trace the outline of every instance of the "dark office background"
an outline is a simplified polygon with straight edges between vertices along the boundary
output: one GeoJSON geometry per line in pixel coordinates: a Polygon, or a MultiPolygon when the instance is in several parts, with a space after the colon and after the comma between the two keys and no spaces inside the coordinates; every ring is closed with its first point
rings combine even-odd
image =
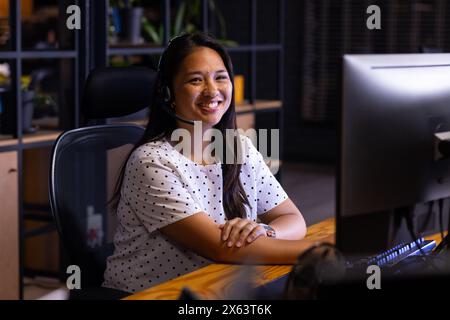
{"type": "MultiPolygon", "coordinates": [[[[450,16],[450,2],[446,0],[285,0],[284,23],[284,75],[283,80],[284,160],[334,163],[337,155],[337,121],[340,105],[340,80],[341,56],[345,53],[415,53],[427,51],[437,51],[450,52],[450,22],[444,18],[450,16]],[[381,8],[381,30],[370,30],[366,28],[367,7],[374,4],[381,8]]],[[[227,38],[234,40],[240,45],[250,43],[251,36],[249,22],[252,1],[216,0],[217,4],[226,20],[227,38]]],[[[278,99],[278,62],[276,52],[258,52],[256,95],[257,99],[278,99]]],[[[257,44],[278,43],[278,0],[257,1],[257,44]]],[[[24,25],[24,47],[35,47],[39,41],[45,42],[49,27],[57,29],[57,21],[50,20],[41,23],[24,25]]],[[[245,72],[249,69],[248,57],[241,53],[232,53],[232,58],[238,70],[245,72]]],[[[33,5],[37,8],[55,4],[55,0],[35,0],[33,5]]],[[[32,60],[23,65],[25,71],[31,70],[35,67],[32,60]]],[[[266,123],[262,116],[261,127],[270,127],[270,123],[266,123]]],[[[153,1],[143,0],[143,4],[150,5],[153,1]]],[[[218,34],[220,29],[212,27],[212,31],[218,34]]],[[[176,8],[178,1],[174,0],[172,4],[176,8]]],[[[210,18],[214,25],[214,14],[210,18]]],[[[246,86],[246,96],[250,89],[246,86]]]]}
{"type": "MultiPolygon", "coordinates": [[[[303,212],[308,226],[334,215],[334,199],[335,165],[338,152],[338,119],[340,108],[340,80],[341,58],[344,53],[393,53],[450,52],[450,21],[445,17],[450,17],[450,0],[284,0],[283,21],[279,21],[279,0],[215,0],[226,21],[226,39],[235,40],[240,47],[250,44],[254,35],[256,44],[284,44],[282,79],[278,63],[278,49],[257,51],[255,97],[259,99],[278,100],[281,94],[283,101],[283,150],[282,183],[289,195],[303,212]],[[381,30],[368,30],[366,26],[368,5],[378,5],[381,9],[381,30]],[[257,34],[252,35],[250,27],[252,4],[257,4],[257,34]],[[284,28],[284,37],[279,39],[279,22],[284,28]]],[[[52,50],[56,42],[58,49],[73,50],[74,46],[73,32],[61,32],[65,28],[63,19],[58,19],[58,0],[33,0],[35,14],[22,22],[23,51],[38,49],[52,50]],[[56,36],[57,41],[51,43],[52,36],[56,36]],[[56,29],[56,35],[48,33],[56,29]]],[[[72,127],[75,90],[70,76],[62,78],[62,74],[73,74],[75,68],[68,59],[36,59],[23,59],[22,74],[30,74],[37,69],[56,69],[56,77],[50,77],[45,86],[46,90],[56,96],[59,105],[64,105],[68,109],[58,110],[61,127],[72,127]],[[65,95],[56,95],[57,88],[65,88],[65,95]]],[[[246,76],[245,97],[249,97],[249,79],[250,67],[249,50],[230,50],[235,69],[246,76]]],[[[141,0],[142,4],[148,8],[149,18],[154,18],[157,25],[161,21],[161,0],[141,0]]],[[[257,113],[258,128],[267,128],[277,124],[275,112],[257,113]]],[[[132,55],[131,61],[149,65],[158,61],[158,54],[152,53],[133,61],[139,54],[132,55]]],[[[211,31],[220,38],[217,16],[210,15],[211,31]]],[[[36,108],[34,116],[50,114],[54,109],[36,108]]],[[[182,0],[171,0],[172,19],[182,0]]],[[[30,173],[36,171],[29,169],[24,175],[24,181],[34,179],[30,173]]],[[[6,43],[0,50],[10,50],[11,43],[6,43]]],[[[7,20],[0,22],[0,34],[7,20]]],[[[41,181],[46,181],[47,174],[43,174],[41,181]]],[[[29,163],[32,157],[27,155],[29,163]]],[[[73,2],[66,0],[64,4],[73,2]]]]}
{"type": "Polygon", "coordinates": [[[345,53],[415,53],[440,50],[450,52],[450,20],[445,18],[450,16],[450,2],[446,0],[314,0],[291,1],[286,2],[285,40],[285,63],[284,112],[285,126],[284,155],[286,160],[296,160],[326,162],[334,162],[337,154],[337,120],[340,104],[340,57],[345,53]],[[381,30],[370,30],[366,28],[367,7],[374,4],[381,8],[381,30]]]}

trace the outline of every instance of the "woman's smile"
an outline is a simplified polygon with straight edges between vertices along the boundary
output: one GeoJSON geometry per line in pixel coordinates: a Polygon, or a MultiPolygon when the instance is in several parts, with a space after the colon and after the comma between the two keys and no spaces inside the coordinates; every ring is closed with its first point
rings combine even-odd
{"type": "Polygon", "coordinates": [[[205,113],[214,113],[220,110],[219,109],[220,107],[221,109],[223,100],[211,100],[213,101],[205,102],[201,102],[197,103],[197,106],[205,113]]]}

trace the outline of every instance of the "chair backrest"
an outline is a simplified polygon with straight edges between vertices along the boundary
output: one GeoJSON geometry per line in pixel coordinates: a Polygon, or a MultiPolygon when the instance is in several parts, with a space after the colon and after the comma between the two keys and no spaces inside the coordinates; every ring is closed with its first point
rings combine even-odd
{"type": "Polygon", "coordinates": [[[114,117],[119,117],[135,113],[149,106],[152,102],[154,85],[156,78],[156,71],[144,67],[105,67],[92,70],[86,81],[84,91],[82,111],[84,116],[89,119],[102,119],[114,117]]]}
{"type": "MultiPolygon", "coordinates": [[[[97,287],[101,285],[106,264],[106,258],[113,253],[113,239],[116,225],[115,212],[110,212],[108,203],[113,193],[121,167],[133,146],[140,140],[144,132],[144,128],[136,125],[117,124],[85,127],[68,131],[62,134],[55,143],[52,154],[49,187],[51,208],[63,246],[71,264],[78,265],[81,269],[81,276],[82,287],[97,287]]],[[[107,67],[93,70],[89,75],[84,88],[83,105],[83,115],[86,120],[119,117],[129,115],[149,106],[152,100],[153,90],[156,74],[153,70],[142,67],[131,67],[117,68],[107,67]]]]}
{"type": "Polygon", "coordinates": [[[114,191],[120,170],[130,151],[143,135],[144,128],[136,125],[119,125],[102,125],[75,129],[64,133],[57,139],[52,152],[50,176],[50,202],[52,211],[63,246],[71,264],[78,265],[81,269],[81,278],[82,288],[99,286],[102,282],[106,263],[106,257],[113,253],[113,238],[116,226],[115,212],[111,212],[108,203],[114,191]]]}

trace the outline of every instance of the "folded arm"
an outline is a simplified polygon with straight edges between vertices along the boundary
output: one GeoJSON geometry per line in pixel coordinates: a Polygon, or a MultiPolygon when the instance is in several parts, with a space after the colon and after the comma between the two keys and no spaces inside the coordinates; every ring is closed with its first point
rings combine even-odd
{"type": "Polygon", "coordinates": [[[182,246],[207,258],[216,262],[229,263],[272,264],[293,264],[300,253],[312,246],[315,243],[307,240],[293,240],[277,239],[265,237],[260,237],[253,242],[243,247],[228,247],[226,242],[222,241],[221,236],[221,230],[217,224],[204,212],[200,212],[191,216],[166,226],[160,229],[161,232],[182,246]]]}

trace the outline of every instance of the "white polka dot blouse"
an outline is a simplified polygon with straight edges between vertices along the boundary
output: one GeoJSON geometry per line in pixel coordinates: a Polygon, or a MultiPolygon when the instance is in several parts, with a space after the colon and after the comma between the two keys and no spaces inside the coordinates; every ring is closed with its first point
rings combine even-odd
{"type": "MultiPolygon", "coordinates": [[[[185,157],[165,139],[142,145],[132,153],[127,163],[117,212],[118,224],[114,238],[114,253],[107,260],[103,286],[130,292],[137,292],[205,266],[213,262],[178,245],[162,234],[158,229],[199,212],[205,212],[218,224],[226,223],[226,218],[223,206],[222,187],[222,173],[221,164],[200,165],[185,157]]],[[[247,218],[256,221],[258,215],[265,213],[287,199],[287,195],[278,182],[249,138],[242,136],[242,148],[245,161],[241,168],[240,178],[252,208],[246,206],[247,218]]]]}

